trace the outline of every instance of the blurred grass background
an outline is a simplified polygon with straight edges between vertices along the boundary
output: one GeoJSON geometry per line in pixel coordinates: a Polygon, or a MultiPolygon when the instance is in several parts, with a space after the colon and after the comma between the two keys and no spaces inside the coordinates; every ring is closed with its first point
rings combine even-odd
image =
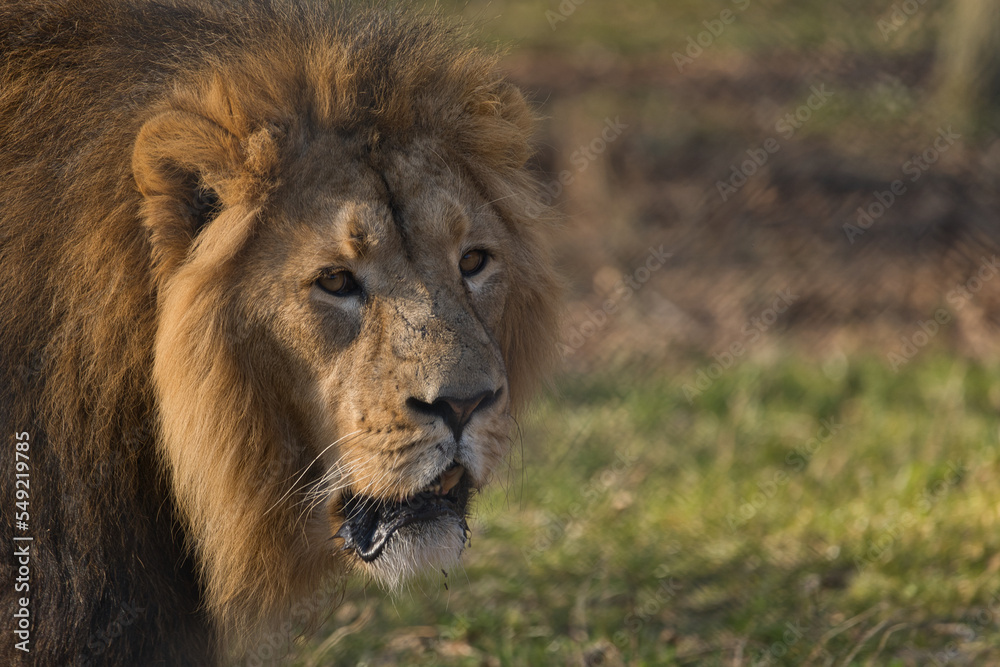
{"type": "MultiPolygon", "coordinates": [[[[504,66],[542,114],[535,167],[566,218],[557,247],[569,290],[560,375],[534,412],[523,419],[508,478],[479,499],[463,567],[420,581],[395,599],[353,581],[336,613],[314,638],[295,642],[291,665],[1000,665],[1000,365],[996,351],[1000,290],[993,258],[998,242],[1000,4],[990,0],[803,0],[627,0],[437,0],[435,9],[471,24],[482,44],[506,47],[504,66]],[[770,141],[767,160],[742,181],[733,175],[770,141]],[[877,212],[898,180],[906,188],[865,227],[857,209],[877,212]],[[659,247],[670,257],[658,267],[645,263],[659,247]],[[781,120],[799,113],[793,133],[781,120]]],[[[281,654],[265,644],[254,658],[281,654]]]]}

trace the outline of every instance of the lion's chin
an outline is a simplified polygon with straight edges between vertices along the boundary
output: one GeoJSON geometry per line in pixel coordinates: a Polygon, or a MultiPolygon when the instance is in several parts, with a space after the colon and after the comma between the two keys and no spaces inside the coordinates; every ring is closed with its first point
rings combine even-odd
{"type": "Polygon", "coordinates": [[[452,517],[439,518],[428,522],[407,526],[398,530],[377,559],[367,562],[359,559],[360,568],[387,589],[398,590],[404,582],[420,574],[437,571],[457,563],[467,541],[467,526],[464,518],[452,517]]]}
{"type": "Polygon", "coordinates": [[[359,567],[385,586],[396,589],[404,580],[425,571],[435,570],[456,563],[468,539],[467,511],[471,489],[467,476],[462,478],[460,467],[453,466],[443,473],[441,478],[413,496],[399,501],[378,500],[364,495],[348,495],[343,500],[343,523],[335,536],[343,541],[342,549],[352,553],[359,567]]]}

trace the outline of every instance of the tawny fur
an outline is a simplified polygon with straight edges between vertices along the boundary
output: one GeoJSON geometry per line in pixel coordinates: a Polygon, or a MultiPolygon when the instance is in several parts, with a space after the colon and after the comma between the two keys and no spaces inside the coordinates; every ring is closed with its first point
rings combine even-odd
{"type": "MultiPolygon", "coordinates": [[[[488,482],[506,458],[512,414],[524,404],[554,350],[556,286],[545,241],[548,217],[525,167],[533,118],[523,96],[497,72],[495,56],[473,49],[439,20],[382,9],[349,10],[296,2],[126,2],[106,0],[27,1],[0,9],[0,421],[7,433],[28,431],[32,441],[33,660],[40,664],[211,664],[250,644],[306,593],[360,565],[336,550],[339,493],[347,488],[381,498],[402,498],[424,487],[451,457],[460,457],[477,485],[488,482]],[[502,398],[456,442],[444,447],[445,427],[407,412],[405,398],[490,385],[502,398]],[[322,259],[360,267],[371,290],[363,306],[317,294],[306,278],[322,259]],[[489,245],[495,256],[482,277],[464,284],[454,268],[469,239],[489,245]],[[196,196],[215,192],[221,213],[205,217],[196,196]]],[[[453,558],[462,548],[454,526],[400,540],[370,574],[390,583],[403,571],[453,558]]],[[[6,510],[0,548],[10,555],[14,528],[6,510]]],[[[8,474],[0,485],[2,507],[13,507],[13,481],[8,474]]],[[[0,649],[5,665],[26,659],[6,641],[0,649]]],[[[11,558],[0,559],[0,581],[11,581],[11,558]]],[[[10,442],[0,455],[5,471],[14,468],[10,442]]],[[[12,589],[4,588],[3,609],[13,609],[12,589]]]]}

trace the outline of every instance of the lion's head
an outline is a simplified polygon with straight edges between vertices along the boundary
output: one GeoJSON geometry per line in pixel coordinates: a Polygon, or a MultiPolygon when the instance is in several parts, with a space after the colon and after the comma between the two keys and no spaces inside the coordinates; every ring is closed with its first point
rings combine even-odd
{"type": "Polygon", "coordinates": [[[554,348],[556,288],[532,179],[525,170],[532,116],[521,94],[497,74],[494,58],[459,45],[428,23],[375,14],[335,25],[261,35],[255,48],[220,54],[210,66],[188,76],[148,112],[134,145],[132,164],[152,248],[158,309],[153,374],[161,434],[160,445],[207,589],[209,607],[226,625],[245,630],[276,612],[331,571],[355,568],[392,587],[412,572],[453,562],[466,544],[469,496],[504,469],[514,418],[554,348]]]}

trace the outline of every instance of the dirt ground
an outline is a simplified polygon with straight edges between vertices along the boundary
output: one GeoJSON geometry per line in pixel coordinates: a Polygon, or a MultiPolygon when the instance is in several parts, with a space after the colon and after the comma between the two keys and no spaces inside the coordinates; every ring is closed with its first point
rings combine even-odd
{"type": "Polygon", "coordinates": [[[668,53],[636,59],[620,59],[601,52],[588,59],[520,53],[507,59],[507,68],[543,113],[537,161],[540,176],[566,217],[558,245],[570,295],[562,348],[569,366],[586,366],[616,358],[661,359],[681,349],[705,355],[745,354],[772,345],[791,344],[826,355],[866,351],[882,355],[890,366],[927,345],[943,345],[976,357],[995,355],[1000,281],[998,275],[1000,143],[995,136],[971,133],[939,116],[925,103],[931,78],[931,55],[901,58],[841,54],[740,56],[698,60],[696,71],[680,71],[668,53]],[[670,254],[662,263],[651,256],[670,254]]]}

